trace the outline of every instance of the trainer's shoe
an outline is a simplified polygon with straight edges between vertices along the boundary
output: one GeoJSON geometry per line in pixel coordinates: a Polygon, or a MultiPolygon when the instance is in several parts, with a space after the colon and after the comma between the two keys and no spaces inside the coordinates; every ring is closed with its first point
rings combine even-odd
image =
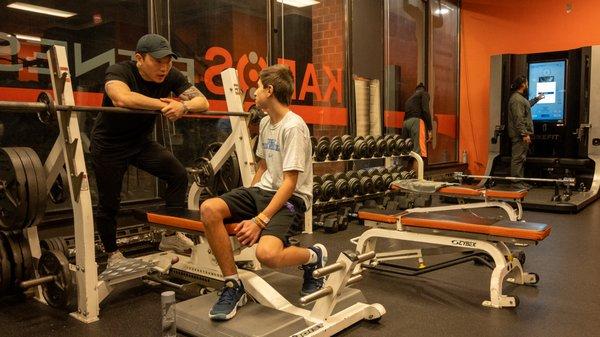
{"type": "Polygon", "coordinates": [[[193,248],[194,244],[192,240],[180,232],[177,232],[173,235],[163,235],[163,236],[159,245],[159,250],[164,251],[173,250],[179,253],[183,253],[192,248],[193,248]]]}
{"type": "Polygon", "coordinates": [[[117,266],[121,263],[126,260],[126,259],[120,251],[116,251],[109,256],[107,260],[107,269],[111,269],[117,266]]]}
{"type": "Polygon", "coordinates": [[[223,321],[228,320],[234,317],[237,311],[237,307],[243,306],[247,301],[247,297],[245,293],[245,290],[242,284],[232,280],[228,280],[220,293],[218,301],[214,304],[209,313],[209,318],[212,320],[223,321]]]}
{"type": "Polygon", "coordinates": [[[301,292],[301,296],[305,296],[314,292],[322,288],[326,277],[315,278],[312,274],[314,270],[324,267],[326,265],[328,256],[327,251],[324,245],[320,244],[316,244],[308,248],[312,250],[316,253],[317,257],[317,262],[310,264],[306,264],[300,267],[304,272],[303,279],[304,279],[301,292]]]}

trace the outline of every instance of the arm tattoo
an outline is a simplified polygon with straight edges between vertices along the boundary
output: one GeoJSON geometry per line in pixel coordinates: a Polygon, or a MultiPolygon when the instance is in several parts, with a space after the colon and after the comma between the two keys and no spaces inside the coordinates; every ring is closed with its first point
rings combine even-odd
{"type": "Polygon", "coordinates": [[[181,94],[178,96],[183,100],[190,100],[196,97],[206,97],[200,92],[201,91],[194,86],[192,86],[186,90],[181,94]]]}

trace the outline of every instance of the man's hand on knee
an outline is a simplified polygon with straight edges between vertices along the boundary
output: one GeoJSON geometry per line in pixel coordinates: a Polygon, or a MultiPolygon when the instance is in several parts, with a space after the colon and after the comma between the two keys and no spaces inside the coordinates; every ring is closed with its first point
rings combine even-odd
{"type": "Polygon", "coordinates": [[[237,234],[236,235],[239,242],[243,245],[247,246],[251,246],[258,241],[262,228],[256,223],[252,220],[244,220],[238,224],[236,230],[237,234]]]}

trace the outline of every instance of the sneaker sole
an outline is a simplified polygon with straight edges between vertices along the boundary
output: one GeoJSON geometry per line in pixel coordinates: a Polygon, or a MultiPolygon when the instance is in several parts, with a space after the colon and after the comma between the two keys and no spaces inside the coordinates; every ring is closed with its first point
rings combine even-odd
{"type": "Polygon", "coordinates": [[[231,312],[227,314],[211,314],[209,311],[209,318],[212,320],[219,321],[223,321],[228,320],[232,318],[236,315],[237,311],[237,308],[242,306],[246,304],[247,302],[247,295],[243,294],[238,301],[231,312]]]}

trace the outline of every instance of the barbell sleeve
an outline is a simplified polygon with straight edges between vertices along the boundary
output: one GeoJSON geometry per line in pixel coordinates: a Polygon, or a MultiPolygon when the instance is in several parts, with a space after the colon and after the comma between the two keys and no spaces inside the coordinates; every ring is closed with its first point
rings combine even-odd
{"type": "Polygon", "coordinates": [[[26,289],[47,283],[53,282],[56,278],[57,276],[53,275],[49,275],[47,276],[46,276],[21,282],[19,286],[23,289],[26,289]]]}
{"type": "Polygon", "coordinates": [[[346,283],[346,286],[350,286],[356,283],[357,283],[363,279],[363,276],[361,274],[357,274],[357,275],[350,277],[346,283]]]}
{"type": "Polygon", "coordinates": [[[329,286],[327,287],[319,290],[313,293],[300,298],[300,304],[305,305],[318,299],[329,295],[333,293],[333,289],[329,286]]]}
{"type": "Polygon", "coordinates": [[[357,264],[367,261],[374,258],[376,255],[375,251],[369,251],[371,252],[364,253],[360,255],[357,256],[357,264]]]}
{"type": "Polygon", "coordinates": [[[338,262],[318,269],[314,270],[312,274],[314,278],[320,278],[330,274],[339,270],[341,270],[345,268],[344,264],[338,262]]]}

